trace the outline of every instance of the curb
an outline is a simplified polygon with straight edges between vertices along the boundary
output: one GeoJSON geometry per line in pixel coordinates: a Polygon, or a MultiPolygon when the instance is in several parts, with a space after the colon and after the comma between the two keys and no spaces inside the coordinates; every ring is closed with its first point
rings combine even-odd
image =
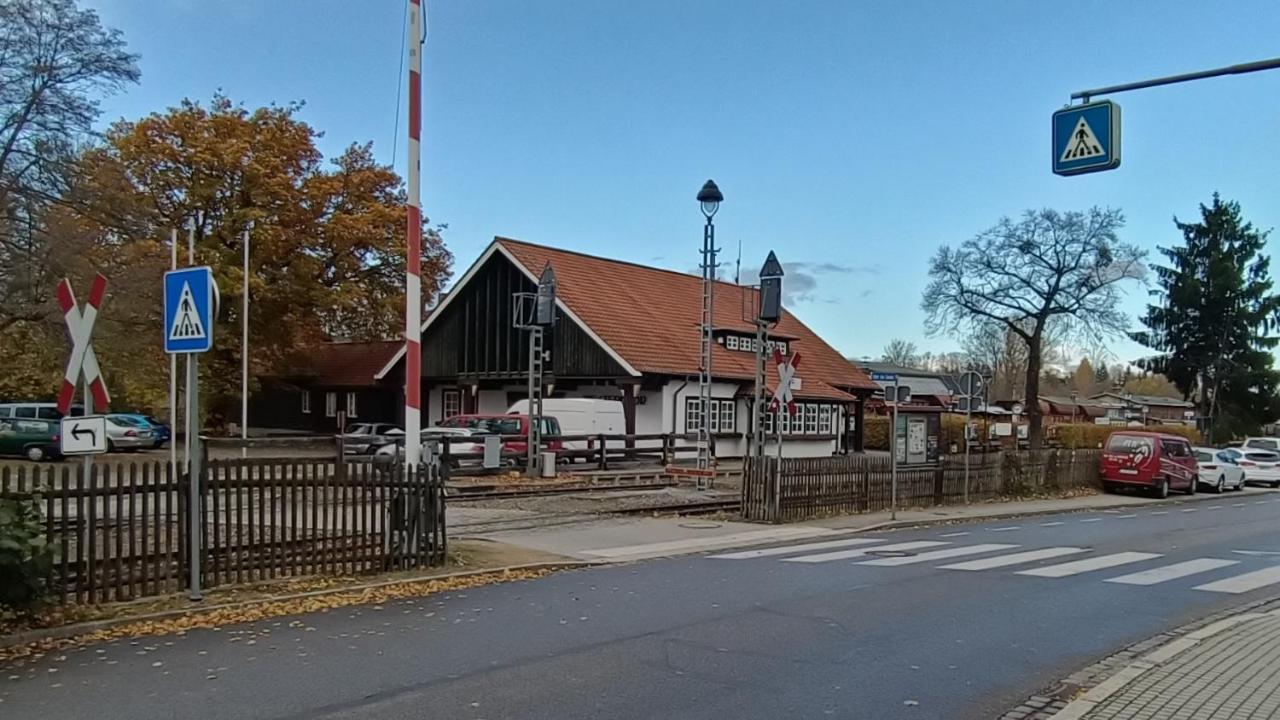
{"type": "Polygon", "coordinates": [[[336,588],[280,595],[237,602],[183,608],[27,631],[0,636],[0,650],[48,640],[62,640],[139,622],[149,622],[203,614],[217,611],[241,609],[269,603],[369,590],[394,585],[420,583],[464,577],[522,570],[559,569],[572,569],[609,563],[600,561],[567,559],[562,561],[548,561],[510,565],[414,578],[375,581],[336,588]]]}

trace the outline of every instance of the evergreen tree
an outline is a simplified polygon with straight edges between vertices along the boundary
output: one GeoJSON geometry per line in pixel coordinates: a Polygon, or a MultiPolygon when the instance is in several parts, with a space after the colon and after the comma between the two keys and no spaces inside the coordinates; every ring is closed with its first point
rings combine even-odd
{"type": "Polygon", "coordinates": [[[1094,377],[1095,389],[1100,392],[1110,389],[1111,381],[1109,372],[1107,366],[1101,358],[1096,364],[1094,377]]]}
{"type": "Polygon", "coordinates": [[[1280,295],[1272,293],[1268,256],[1263,253],[1267,235],[1244,220],[1237,202],[1223,202],[1215,192],[1210,206],[1200,205],[1201,219],[1195,223],[1174,222],[1183,236],[1183,245],[1159,249],[1171,264],[1156,267],[1158,289],[1152,293],[1161,303],[1149,306],[1142,322],[1148,330],[1133,334],[1133,338],[1158,353],[1141,361],[1145,368],[1165,374],[1186,398],[1195,400],[1198,417],[1213,440],[1253,431],[1280,415],[1280,400],[1277,396],[1280,374],[1274,369],[1272,351],[1280,339],[1271,335],[1280,320],[1280,295]]]}

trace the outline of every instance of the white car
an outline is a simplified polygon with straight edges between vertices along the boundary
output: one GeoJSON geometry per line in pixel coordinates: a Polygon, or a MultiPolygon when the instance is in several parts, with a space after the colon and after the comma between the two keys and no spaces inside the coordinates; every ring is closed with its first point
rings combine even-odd
{"type": "Polygon", "coordinates": [[[1244,470],[1246,484],[1252,483],[1268,485],[1273,488],[1280,488],[1280,454],[1269,451],[1246,448],[1230,448],[1224,451],[1244,470]]]}
{"type": "Polygon", "coordinates": [[[1280,438],[1272,437],[1247,437],[1238,445],[1243,449],[1265,450],[1275,452],[1280,452],[1280,438]]]}
{"type": "Polygon", "coordinates": [[[1193,448],[1198,465],[1198,484],[1220,493],[1227,489],[1242,490],[1245,482],[1245,470],[1237,464],[1230,451],[1204,447],[1193,448]]]}
{"type": "MultiPolygon", "coordinates": [[[[420,436],[424,446],[428,444],[437,445],[440,438],[447,436],[460,437],[468,437],[474,433],[469,429],[463,428],[430,427],[421,431],[420,436]]],[[[381,460],[385,460],[395,457],[404,458],[404,442],[402,436],[376,449],[374,453],[375,457],[381,460]]]]}
{"type": "Polygon", "coordinates": [[[344,452],[348,454],[372,454],[381,446],[395,442],[398,436],[403,436],[403,430],[394,424],[386,423],[359,423],[351,426],[343,436],[344,452]]]}

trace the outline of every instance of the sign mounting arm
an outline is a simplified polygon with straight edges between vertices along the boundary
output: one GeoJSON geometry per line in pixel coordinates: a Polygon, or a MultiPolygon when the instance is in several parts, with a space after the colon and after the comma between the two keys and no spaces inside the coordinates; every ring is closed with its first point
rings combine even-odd
{"type": "Polygon", "coordinates": [[[1228,75],[1235,75],[1275,69],[1280,69],[1280,58],[1246,63],[1208,70],[1181,74],[1081,91],[1075,92],[1070,95],[1072,100],[1079,100],[1087,104],[1092,97],[1179,83],[1228,75]]]}

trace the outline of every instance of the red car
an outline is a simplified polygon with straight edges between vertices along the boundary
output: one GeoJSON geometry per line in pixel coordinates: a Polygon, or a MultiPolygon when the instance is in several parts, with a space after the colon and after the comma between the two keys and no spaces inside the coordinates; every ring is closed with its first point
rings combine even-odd
{"type": "MultiPolygon", "coordinates": [[[[470,414],[453,416],[439,423],[436,427],[449,428],[463,428],[471,431],[473,438],[488,435],[517,436],[527,438],[530,425],[530,415],[495,415],[470,414]]],[[[541,416],[543,450],[558,451],[563,449],[563,443],[559,439],[560,427],[556,417],[541,416]]],[[[526,440],[509,439],[503,442],[502,451],[504,455],[510,454],[521,455],[527,452],[528,444],[526,440]]],[[[450,449],[454,452],[483,452],[483,439],[477,444],[453,443],[450,449]]]]}
{"type": "Polygon", "coordinates": [[[1156,432],[1120,431],[1110,436],[1100,462],[1100,474],[1104,489],[1111,491],[1124,486],[1136,487],[1152,491],[1157,497],[1166,498],[1171,490],[1180,490],[1192,495],[1196,492],[1198,465],[1189,442],[1181,436],[1156,432]]]}

